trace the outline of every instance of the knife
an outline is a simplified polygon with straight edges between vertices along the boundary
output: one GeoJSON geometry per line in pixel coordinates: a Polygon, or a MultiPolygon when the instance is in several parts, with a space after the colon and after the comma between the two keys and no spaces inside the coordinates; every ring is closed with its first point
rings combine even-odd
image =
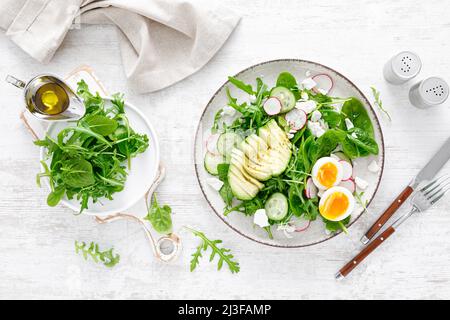
{"type": "Polygon", "coordinates": [[[411,182],[390,205],[385,211],[375,222],[361,239],[363,244],[367,244],[393,215],[397,210],[408,198],[421,182],[431,180],[449,160],[450,156],[450,136],[433,157],[417,175],[411,182]]]}

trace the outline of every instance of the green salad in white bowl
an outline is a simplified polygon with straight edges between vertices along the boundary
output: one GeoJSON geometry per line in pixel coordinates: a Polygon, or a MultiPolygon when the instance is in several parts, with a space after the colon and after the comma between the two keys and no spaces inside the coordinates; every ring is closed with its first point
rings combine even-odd
{"type": "MultiPolygon", "coordinates": [[[[301,246],[320,242],[338,232],[347,230],[347,226],[361,214],[377,188],[383,163],[383,151],[381,131],[372,109],[368,112],[367,103],[357,89],[356,94],[338,94],[334,84],[343,76],[335,72],[324,72],[323,67],[312,63],[312,70],[303,67],[301,75],[286,66],[286,60],[282,69],[269,68],[273,81],[259,76],[249,81],[240,75],[229,78],[227,83],[212,100],[210,107],[220,93],[227,103],[211,112],[207,120],[204,113],[201,123],[202,127],[209,124],[210,130],[202,133],[202,163],[205,170],[199,178],[202,189],[215,210],[229,225],[248,237],[267,244],[286,246],[301,246]],[[209,196],[214,190],[224,203],[220,209],[213,205],[209,196]],[[252,235],[248,227],[239,226],[243,219],[248,219],[257,235],[252,235]],[[240,214],[239,222],[230,219],[240,214]],[[258,229],[263,230],[266,235],[259,233],[258,229]],[[307,236],[314,228],[313,235],[307,236]]],[[[256,72],[250,68],[243,72],[248,74],[247,79],[256,72]]],[[[283,60],[270,63],[283,64],[283,60]]],[[[197,174],[200,168],[197,162],[197,174]]]]}

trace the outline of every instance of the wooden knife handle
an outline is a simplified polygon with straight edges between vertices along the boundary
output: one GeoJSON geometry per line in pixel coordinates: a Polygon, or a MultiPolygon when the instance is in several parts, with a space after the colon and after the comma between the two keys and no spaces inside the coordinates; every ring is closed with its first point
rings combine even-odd
{"type": "Polygon", "coordinates": [[[384,231],[384,232],[371,242],[357,255],[343,267],[340,270],[336,276],[336,278],[340,278],[345,277],[355,268],[371,253],[379,246],[389,237],[395,232],[395,229],[391,226],[384,231]]]}
{"type": "Polygon", "coordinates": [[[402,192],[377,220],[375,222],[366,233],[364,237],[362,238],[362,242],[365,244],[369,242],[383,226],[393,215],[411,194],[414,190],[408,185],[402,192]]]}

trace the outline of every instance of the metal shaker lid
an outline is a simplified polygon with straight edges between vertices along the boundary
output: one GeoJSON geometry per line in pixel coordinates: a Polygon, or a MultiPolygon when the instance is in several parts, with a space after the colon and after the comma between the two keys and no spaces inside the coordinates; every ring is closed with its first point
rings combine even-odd
{"type": "Polygon", "coordinates": [[[422,65],[421,61],[418,55],[410,51],[403,51],[398,54],[391,60],[392,70],[399,78],[407,80],[412,78],[416,76],[420,72],[422,65]]]}
{"type": "Polygon", "coordinates": [[[449,87],[446,81],[441,78],[437,77],[429,77],[431,78],[424,79],[421,83],[418,89],[420,94],[422,98],[427,104],[434,105],[442,104],[449,96],[449,87]]]}

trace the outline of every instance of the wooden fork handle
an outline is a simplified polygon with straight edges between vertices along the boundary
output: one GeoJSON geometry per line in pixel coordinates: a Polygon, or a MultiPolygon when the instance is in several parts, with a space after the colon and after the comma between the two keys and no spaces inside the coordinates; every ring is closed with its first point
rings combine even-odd
{"type": "Polygon", "coordinates": [[[398,209],[407,199],[411,194],[413,192],[413,188],[411,186],[407,186],[397,198],[391,204],[385,211],[375,222],[366,233],[361,240],[366,245],[376,234],[383,226],[393,215],[398,209]]]}
{"type": "Polygon", "coordinates": [[[391,226],[384,231],[384,232],[371,242],[357,255],[343,267],[339,271],[336,276],[337,280],[347,276],[351,271],[355,268],[371,253],[396,231],[392,226],[391,226]]]}

